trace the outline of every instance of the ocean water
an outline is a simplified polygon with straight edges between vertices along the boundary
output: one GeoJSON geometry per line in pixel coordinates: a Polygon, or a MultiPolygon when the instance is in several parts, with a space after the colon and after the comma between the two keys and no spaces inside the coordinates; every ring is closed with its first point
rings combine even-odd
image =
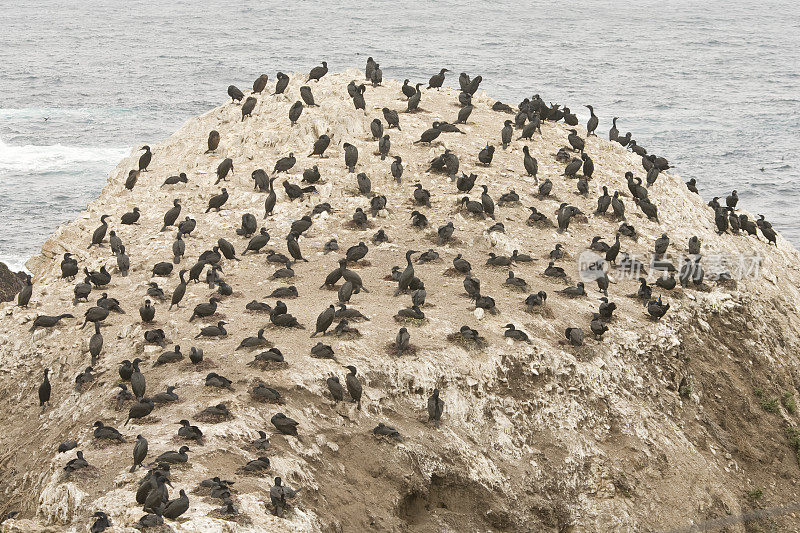
{"type": "Polygon", "coordinates": [[[800,198],[798,142],[800,138],[800,22],[794,2],[730,0],[726,2],[662,1],[490,2],[444,1],[411,3],[382,1],[307,2],[176,0],[171,2],[42,0],[6,3],[0,11],[0,197],[0,260],[18,270],[58,225],[73,218],[102,189],[108,173],[130,149],[165,138],[187,119],[227,100],[226,89],[230,82],[246,90],[260,73],[269,73],[271,86],[276,72],[304,72],[325,59],[330,69],[363,68],[367,55],[377,58],[386,77],[424,81],[444,66],[451,70],[446,83],[456,86],[459,71],[484,76],[481,89],[512,105],[535,93],[576,110],[583,124],[589,114],[582,104],[592,104],[601,120],[598,132],[606,137],[612,116],[619,116],[619,130],[628,131],[652,153],[664,155],[685,179],[697,178],[703,197],[722,196],[737,188],[744,208],[767,216],[786,238],[800,245],[800,220],[795,214],[800,198]]]}

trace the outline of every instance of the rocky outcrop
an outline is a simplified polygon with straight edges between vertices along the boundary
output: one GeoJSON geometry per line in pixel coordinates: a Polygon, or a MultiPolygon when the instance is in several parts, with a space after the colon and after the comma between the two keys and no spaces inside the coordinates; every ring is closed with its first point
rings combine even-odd
{"type": "Polygon", "coordinates": [[[568,127],[546,121],[530,142],[515,139],[506,151],[498,147],[490,167],[477,164],[477,153],[489,142],[497,145],[503,121],[514,116],[493,110],[490,96],[479,92],[463,133],[444,133],[431,145],[413,144],[435,119],[453,122],[459,109],[455,89],[424,90],[419,113],[400,113],[401,130],[390,129],[391,155],[402,155],[405,171],[400,185],[390,175],[391,158],[381,160],[368,125],[387,108],[405,110],[399,82],[366,89],[367,112],[354,109],[345,85],[361,73],[350,71],[309,83],[319,106],[305,109],[294,127],[287,115],[306,77],[293,75],[286,95],[259,95],[251,117],[243,120],[239,104],[228,103],[188,122],[170,138],[153,146],[153,161],[130,191],[124,185],[141,152],[122,160],[99,197],[76,220],[60,228],[27,265],[35,277],[30,309],[3,306],[0,336],[0,436],[1,513],[18,509],[20,516],[3,524],[4,531],[84,530],[95,510],[106,511],[120,531],[128,531],[143,513],[134,496],[143,471],[129,473],[136,434],[143,434],[151,443],[147,463],[163,452],[180,448],[176,422],[185,418],[203,429],[203,444],[190,443],[189,463],[172,468],[170,498],[185,488],[191,507],[178,521],[167,520],[174,531],[662,531],[722,522],[731,531],[797,529],[796,511],[774,508],[798,497],[797,356],[800,333],[798,252],[780,237],[773,247],[761,237],[716,233],[713,212],[674,175],[664,172],[648,190],[661,222],[648,220],[631,199],[623,173],[644,177],[640,158],[615,143],[587,136],[586,149],[596,168],[585,197],[554,156],[567,142],[568,127]],[[579,280],[578,260],[596,234],[611,244],[620,221],[593,213],[602,186],[621,193],[638,239],[622,238],[622,251],[645,258],[663,233],[668,233],[672,260],[688,253],[688,238],[698,236],[707,277],[703,285],[652,290],[672,306],[662,320],[651,320],[637,295],[639,281],[613,267],[609,295],[618,307],[601,341],[589,335],[589,323],[600,302],[595,283],[587,282],[588,297],[570,298],[557,292],[579,280]],[[66,250],[75,254],[82,268],[110,267],[112,283],[91,293],[91,303],[104,291],[118,299],[126,314],[111,314],[102,330],[105,341],[92,381],[76,388],[76,377],[89,363],[90,327],[80,329],[88,303],[73,304],[73,282],[60,279],[60,260],[66,250]],[[319,287],[347,249],[362,240],[370,247],[366,258],[351,266],[368,290],[353,295],[349,304],[370,319],[349,324],[358,331],[309,339],[318,314],[338,299],[337,291],[319,287]],[[168,310],[178,268],[189,267],[222,237],[233,243],[242,261],[222,260],[223,277],[234,289],[211,318],[189,322],[194,306],[216,293],[204,283],[190,283],[180,308],[168,310]],[[290,224],[326,201],[333,211],[312,215],[313,226],[298,240],[307,262],[295,262],[292,280],[271,279],[277,266],[262,253],[241,255],[249,240],[236,234],[243,213],[252,213],[272,237],[267,247],[285,254],[290,224]],[[140,357],[150,396],[174,384],[181,399],[125,426],[130,404],[114,401],[120,362],[140,357]],[[459,156],[461,170],[479,175],[469,197],[478,201],[483,183],[495,201],[514,188],[521,200],[497,206],[495,219],[472,218],[459,208],[463,195],[448,176],[429,171],[430,161],[448,149],[459,156]],[[411,304],[408,294],[395,295],[392,266],[403,268],[405,251],[433,249],[440,259],[414,265],[428,292],[423,320],[398,321],[394,315],[411,304]],[[182,199],[182,214],[197,219],[197,228],[186,240],[186,259],[167,277],[152,277],[153,264],[171,260],[175,230],[159,231],[174,198],[182,199]],[[299,297],[283,300],[304,329],[275,328],[267,315],[246,308],[251,299],[276,304],[268,295],[284,285],[296,285],[299,297]],[[276,180],[278,201],[274,214],[264,218],[265,193],[253,190],[252,172],[260,167],[271,173],[276,161],[293,151],[297,165],[276,180]],[[102,214],[125,243],[132,267],[128,277],[120,276],[107,246],[86,248],[102,214]],[[161,327],[171,346],[203,348],[205,363],[153,364],[166,348],[144,343],[143,331],[161,327]],[[470,261],[483,293],[494,298],[498,314],[477,311],[451,266],[458,253],[470,261]],[[324,380],[334,374],[344,381],[344,365],[355,365],[364,388],[362,406],[331,400],[324,380]],[[201,480],[214,476],[234,480],[236,517],[220,514],[222,502],[196,490],[201,480]],[[255,351],[236,348],[260,328],[285,357],[284,363],[254,364],[255,351]],[[302,490],[283,519],[272,516],[269,491],[273,475],[302,490]],[[562,234],[551,224],[528,224],[529,205],[553,219],[562,201],[583,211],[562,234]],[[388,200],[361,228],[350,221],[357,207],[369,213],[370,198],[359,194],[355,175],[366,172],[375,192],[388,200]],[[262,477],[245,474],[240,467],[261,454],[251,445],[259,429],[270,434],[270,472],[262,477]],[[521,291],[505,285],[509,268],[486,266],[488,252],[510,256],[515,249],[534,258],[510,267],[529,286],[521,291]],[[280,182],[300,183],[303,170],[317,164],[321,177],[316,193],[290,202],[280,182]],[[66,476],[63,468],[76,452],[57,453],[58,444],[75,438],[92,468],[78,475],[66,476]],[[166,291],[167,301],[156,301],[155,324],[142,324],[137,313],[151,281],[166,291]],[[567,281],[543,275],[555,243],[564,244],[567,281]],[[96,419],[122,430],[125,444],[98,444],[91,435],[96,419]],[[426,401],[436,386],[446,404],[440,427],[427,422],[426,401]],[[269,419],[279,411],[299,422],[298,439],[275,433],[269,419]],[[36,315],[74,314],[53,330],[28,331],[36,315]],[[249,391],[260,381],[278,390],[282,405],[254,401],[249,391]],[[44,367],[51,368],[51,406],[40,410],[36,394],[44,367]],[[196,339],[199,327],[228,321],[226,338],[196,339]],[[206,213],[207,201],[225,185],[231,196],[221,211],[206,213]],[[215,421],[198,415],[204,408],[224,402],[233,416],[215,421]],[[324,159],[305,157],[323,132],[333,139],[324,159]],[[347,173],[342,144],[353,143],[360,151],[355,173],[347,173]],[[430,208],[413,206],[412,193],[415,182],[432,192],[430,208]],[[391,346],[401,325],[409,329],[411,349],[399,354],[391,346]],[[371,432],[381,421],[398,429],[402,440],[376,438],[371,432]],[[235,169],[225,182],[215,185],[217,165],[230,156],[235,169]],[[320,340],[334,347],[335,359],[317,359],[309,351],[320,340]],[[549,295],[544,306],[529,313],[523,301],[542,289],[549,295]],[[464,343],[455,334],[463,324],[478,330],[482,343],[464,343]],[[576,326],[588,333],[582,347],[568,344],[563,332],[576,326]],[[538,159],[538,180],[524,171],[522,147],[538,159]],[[528,333],[530,342],[513,341],[502,334],[509,322],[528,333]],[[231,389],[204,386],[209,371],[231,379],[231,389]],[[142,212],[139,225],[121,226],[119,217],[137,205],[142,212]],[[425,230],[410,226],[410,212],[420,209],[431,223],[425,230]],[[452,221],[453,240],[439,244],[436,228],[452,221]],[[185,171],[189,183],[161,187],[166,177],[185,171]],[[205,154],[210,130],[220,131],[220,148],[205,154]],[[549,197],[534,194],[545,178],[554,184],[549,197]],[[751,274],[730,280],[722,273],[735,272],[741,262],[751,274]],[[390,241],[373,245],[371,237],[382,228],[390,241]],[[331,237],[339,241],[339,252],[323,252],[331,237]]]}
{"type": "Polygon", "coordinates": [[[24,285],[24,279],[20,275],[9,270],[6,264],[0,262],[0,302],[4,302],[11,301],[22,288],[24,285]]]}

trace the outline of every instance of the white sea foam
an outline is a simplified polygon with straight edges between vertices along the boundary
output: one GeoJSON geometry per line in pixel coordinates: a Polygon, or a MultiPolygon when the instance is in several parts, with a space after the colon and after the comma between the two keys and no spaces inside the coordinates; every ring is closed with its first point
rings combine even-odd
{"type": "Polygon", "coordinates": [[[107,163],[110,168],[129,152],[129,148],[111,147],[90,147],[55,145],[28,145],[18,146],[6,144],[0,138],[0,173],[6,172],[21,173],[37,173],[57,171],[69,171],[73,165],[84,165],[88,163],[107,163]]]}
{"type": "Polygon", "coordinates": [[[0,255],[0,262],[5,263],[9,269],[13,272],[22,271],[27,271],[25,263],[30,257],[24,257],[20,255],[12,255],[8,256],[0,255]]]}

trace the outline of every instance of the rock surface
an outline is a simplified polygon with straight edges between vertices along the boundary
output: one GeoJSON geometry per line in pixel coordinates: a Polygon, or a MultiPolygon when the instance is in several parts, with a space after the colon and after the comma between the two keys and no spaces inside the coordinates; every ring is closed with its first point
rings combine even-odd
{"type": "Polygon", "coordinates": [[[796,530],[798,510],[766,514],[745,526],[743,514],[797,500],[799,440],[795,433],[800,329],[798,252],[779,236],[776,248],[755,237],[716,233],[713,212],[673,174],[663,173],[648,192],[659,209],[660,224],[646,219],[632,201],[623,175],[627,170],[644,177],[639,157],[600,137],[586,137],[586,150],[597,167],[585,198],[553,156],[568,141],[565,124],[543,123],[542,134],[497,151],[489,168],[477,164],[477,155],[487,142],[498,145],[502,122],[514,116],[490,110],[494,100],[480,91],[464,133],[443,133],[432,145],[412,144],[434,120],[456,121],[458,90],[424,90],[418,114],[400,114],[401,131],[391,128],[391,155],[401,155],[406,169],[399,186],[390,175],[391,158],[381,161],[368,126],[384,106],[402,111],[406,106],[396,80],[365,91],[366,112],[355,110],[344,87],[363,74],[351,70],[309,83],[319,107],[306,108],[294,127],[287,114],[307,76],[293,74],[286,95],[270,96],[273,80],[244,122],[239,104],[228,103],[189,121],[167,140],[152,146],[154,160],[130,191],[123,185],[141,152],[133,151],[113,172],[99,198],[74,221],[58,229],[27,266],[34,275],[34,295],[27,310],[4,304],[0,332],[0,449],[0,515],[16,509],[21,515],[2,524],[3,531],[84,531],[96,509],[105,511],[119,531],[129,531],[143,513],[133,497],[144,470],[128,473],[137,433],[150,440],[148,463],[161,452],[180,448],[176,422],[185,417],[204,431],[204,444],[189,443],[189,464],[173,468],[171,498],[184,488],[191,498],[188,512],[168,525],[175,531],[663,531],[723,519],[728,531],[796,530]],[[672,306],[664,318],[653,322],[636,296],[639,282],[614,271],[609,293],[618,308],[601,342],[587,333],[601,294],[587,282],[588,297],[571,299],[556,293],[568,284],[542,275],[555,242],[563,243],[568,257],[557,262],[578,282],[577,259],[596,234],[612,244],[619,221],[592,214],[603,185],[621,192],[639,240],[622,239],[622,251],[643,257],[666,231],[673,257],[687,253],[688,238],[699,236],[707,275],[724,269],[715,260],[759,256],[757,276],[669,291],[653,287],[672,306]],[[351,323],[360,333],[308,339],[318,314],[338,299],[335,291],[319,288],[345,251],[362,240],[371,250],[355,269],[369,291],[353,295],[349,303],[371,320],[351,323]],[[222,236],[233,243],[242,262],[222,260],[224,278],[235,290],[221,301],[216,317],[188,322],[194,306],[215,294],[205,283],[190,284],[179,309],[167,310],[179,267],[188,268],[222,236]],[[334,210],[317,216],[299,242],[308,263],[297,262],[290,282],[269,279],[276,267],[261,254],[240,255],[249,240],[235,234],[243,213],[252,212],[272,237],[267,247],[285,254],[289,225],[325,200],[334,210]],[[405,250],[438,250],[440,260],[414,266],[428,293],[424,320],[407,323],[413,350],[398,355],[390,345],[401,325],[392,317],[411,302],[387,277],[394,265],[403,268],[405,250]],[[478,201],[484,183],[494,199],[514,188],[522,201],[497,207],[496,220],[471,218],[458,209],[461,194],[447,176],[427,172],[430,160],[448,148],[459,156],[462,170],[479,175],[470,197],[478,201]],[[125,424],[129,404],[118,410],[114,401],[120,361],[140,356],[149,396],[175,384],[181,401],[157,407],[149,417],[125,424]],[[102,330],[105,341],[93,381],[76,391],[75,378],[88,365],[90,328],[80,329],[84,312],[104,291],[118,299],[126,314],[110,314],[102,330]],[[180,197],[185,215],[197,219],[197,230],[186,238],[186,257],[169,276],[150,278],[153,264],[171,260],[175,229],[160,232],[163,214],[180,197]],[[92,271],[106,264],[114,277],[107,288],[93,291],[89,303],[72,304],[74,282],[60,279],[60,260],[66,250],[92,271]],[[348,223],[356,207],[370,210],[342,159],[345,141],[359,147],[356,173],[365,172],[389,204],[361,230],[348,223]],[[275,328],[266,314],[245,310],[251,300],[267,301],[274,288],[296,284],[300,297],[284,301],[305,329],[275,328]],[[143,330],[162,327],[170,344],[204,349],[206,360],[199,368],[187,361],[152,367],[162,348],[144,345],[143,330]],[[273,216],[263,218],[264,193],[253,190],[251,172],[259,167],[271,172],[277,158],[296,155],[297,165],[276,180],[278,200],[273,216]],[[458,252],[471,262],[482,291],[496,300],[499,315],[477,312],[450,265],[458,252]],[[108,246],[86,248],[104,213],[125,244],[133,266],[128,277],[120,276],[108,246]],[[361,411],[351,402],[333,403],[324,380],[357,366],[364,390],[361,411]],[[201,480],[214,476],[235,480],[236,520],[219,515],[220,501],[193,492],[201,480]],[[526,224],[531,204],[552,220],[561,201],[579,207],[588,217],[576,219],[565,233],[526,224]],[[285,364],[251,366],[256,351],[235,349],[261,327],[285,356],[285,364]],[[506,256],[516,249],[535,258],[511,267],[530,287],[522,293],[504,285],[509,269],[485,266],[489,251],[506,256]],[[260,455],[251,445],[259,429],[271,435],[271,471],[263,477],[242,475],[239,467],[260,455]],[[269,487],[276,474],[300,491],[283,519],[271,515],[269,487]],[[63,467],[76,451],[58,454],[58,443],[73,437],[94,470],[84,478],[66,478],[63,467]],[[428,230],[410,227],[413,184],[419,182],[432,193],[428,230]],[[296,184],[311,165],[319,166],[318,193],[290,202],[280,184],[285,178],[296,184]],[[137,312],[151,279],[167,292],[167,301],[156,301],[155,324],[142,325],[137,312]],[[523,145],[539,160],[538,181],[553,180],[551,197],[536,197],[536,180],[523,169],[523,145]],[[98,446],[91,434],[95,419],[119,428],[127,443],[98,446]],[[299,422],[299,439],[276,434],[269,420],[279,410],[299,422]],[[248,392],[259,380],[281,392],[284,405],[255,402],[248,392]],[[440,427],[427,423],[426,401],[435,386],[446,403],[440,427]],[[447,339],[464,324],[476,328],[487,344],[477,349],[447,339]],[[234,416],[219,423],[195,419],[199,410],[224,401],[234,416]],[[36,394],[44,367],[51,368],[52,405],[41,411],[36,394]],[[53,330],[28,331],[36,315],[75,314],[53,330]],[[227,320],[229,336],[219,340],[194,339],[200,327],[227,320]],[[380,421],[399,429],[402,441],[376,439],[371,431],[380,421]],[[524,297],[543,289],[549,296],[541,312],[527,313],[524,297]],[[205,213],[208,200],[225,185],[231,196],[220,212],[205,213]],[[214,371],[233,380],[233,390],[204,387],[206,373],[214,371]],[[333,137],[324,159],[305,157],[323,132],[333,137]],[[567,326],[586,330],[586,344],[576,348],[562,341],[567,326]],[[334,347],[336,360],[311,358],[310,348],[320,340],[334,347]],[[502,336],[508,322],[527,332],[532,342],[515,342],[502,336]],[[228,156],[235,166],[227,181],[215,186],[217,165],[228,156]],[[437,245],[436,228],[452,220],[455,240],[437,245]],[[123,226],[119,218],[137,205],[142,211],[140,225],[123,226]],[[206,155],[206,140],[211,129],[221,133],[220,148],[206,155]],[[161,187],[166,177],[186,172],[189,183],[161,187]],[[323,254],[324,243],[337,237],[340,252],[323,254]],[[390,241],[376,246],[369,239],[382,228],[390,241]],[[505,233],[487,231],[497,221],[504,223],[505,233]]]}
{"type": "Polygon", "coordinates": [[[5,263],[0,262],[0,302],[6,302],[11,301],[22,288],[24,285],[24,278],[21,278],[19,274],[12,272],[5,263]]]}

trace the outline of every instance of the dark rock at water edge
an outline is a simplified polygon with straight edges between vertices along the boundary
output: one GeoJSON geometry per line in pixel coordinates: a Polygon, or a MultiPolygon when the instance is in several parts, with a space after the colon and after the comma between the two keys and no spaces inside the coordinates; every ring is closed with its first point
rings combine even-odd
{"type": "Polygon", "coordinates": [[[22,288],[24,285],[25,273],[14,273],[4,263],[0,262],[0,302],[4,302],[11,301],[22,288]]]}

